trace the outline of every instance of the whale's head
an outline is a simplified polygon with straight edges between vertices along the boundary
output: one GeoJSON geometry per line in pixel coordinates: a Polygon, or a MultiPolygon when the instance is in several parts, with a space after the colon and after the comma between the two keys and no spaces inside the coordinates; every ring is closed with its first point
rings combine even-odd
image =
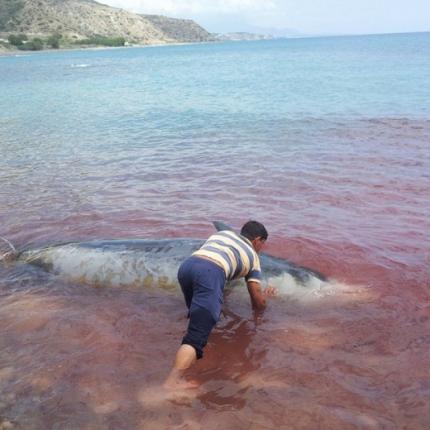
{"type": "MultiPolygon", "coordinates": [[[[285,259],[269,255],[265,253],[260,253],[260,261],[264,280],[268,284],[276,287],[281,291],[291,290],[293,286],[298,289],[305,287],[311,289],[319,288],[323,283],[327,282],[327,278],[322,274],[316,271],[296,264],[285,259]]],[[[214,221],[213,224],[218,231],[224,230],[235,231],[232,227],[220,221],[214,221]]]]}

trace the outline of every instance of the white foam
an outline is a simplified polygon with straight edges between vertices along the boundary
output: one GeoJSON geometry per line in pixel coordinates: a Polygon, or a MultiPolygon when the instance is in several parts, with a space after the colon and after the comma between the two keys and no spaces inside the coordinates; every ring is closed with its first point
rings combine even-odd
{"type": "Polygon", "coordinates": [[[176,274],[177,268],[167,264],[162,267],[146,254],[129,251],[115,251],[77,247],[72,244],[44,249],[39,251],[29,252],[25,255],[25,259],[29,262],[40,259],[45,264],[52,267],[53,272],[72,280],[91,284],[108,286],[157,285],[161,287],[169,288],[176,284],[176,274]]]}
{"type": "Polygon", "coordinates": [[[279,276],[272,277],[267,280],[267,285],[277,288],[279,298],[289,300],[295,300],[304,303],[310,303],[333,298],[337,301],[346,302],[364,299],[366,300],[374,296],[370,286],[362,285],[350,284],[331,279],[323,281],[311,275],[305,283],[298,282],[296,278],[287,273],[285,273],[279,276]]]}
{"type": "Polygon", "coordinates": [[[282,273],[284,274],[274,277],[268,278],[267,282],[269,286],[277,288],[279,295],[291,298],[303,299],[306,298],[310,299],[313,298],[317,298],[331,293],[330,288],[327,288],[329,283],[323,281],[311,275],[305,284],[301,283],[293,276],[287,273],[282,273]]]}

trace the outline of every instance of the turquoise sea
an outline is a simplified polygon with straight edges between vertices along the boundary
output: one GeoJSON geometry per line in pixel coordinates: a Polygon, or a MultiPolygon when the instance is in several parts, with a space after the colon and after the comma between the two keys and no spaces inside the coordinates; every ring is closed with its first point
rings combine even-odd
{"type": "Polygon", "coordinates": [[[207,428],[263,429],[427,429],[430,418],[430,369],[428,361],[430,318],[430,33],[404,34],[233,42],[96,50],[46,52],[0,57],[0,234],[20,249],[58,241],[114,238],[207,237],[212,231],[211,221],[217,219],[238,227],[251,217],[263,221],[269,230],[268,252],[320,271],[346,287],[328,297],[308,298],[305,293],[273,303],[260,322],[255,323],[248,303],[236,297],[226,301],[224,318],[211,339],[206,360],[198,365],[194,377],[200,380],[202,390],[190,400],[149,402],[141,391],[158,385],[169,367],[186,322],[181,295],[150,289],[106,289],[71,283],[24,266],[0,264],[0,419],[22,429],[62,428],[195,429],[204,421],[207,428]]]}

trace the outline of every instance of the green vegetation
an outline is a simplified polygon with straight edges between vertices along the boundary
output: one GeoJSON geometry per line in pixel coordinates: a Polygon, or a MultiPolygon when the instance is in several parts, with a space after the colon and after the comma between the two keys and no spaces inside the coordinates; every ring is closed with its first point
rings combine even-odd
{"type": "Polygon", "coordinates": [[[17,13],[23,8],[24,4],[23,0],[0,0],[0,31],[6,32],[10,30],[12,25],[11,22],[14,18],[17,13]]]}
{"type": "Polygon", "coordinates": [[[114,37],[94,36],[86,39],[73,41],[67,38],[63,38],[62,34],[57,32],[45,38],[35,37],[30,40],[26,34],[10,34],[8,37],[8,43],[2,43],[7,48],[13,47],[25,51],[38,51],[47,48],[58,49],[61,47],[60,42],[63,47],[84,46],[98,46],[115,47],[124,46],[126,41],[124,37],[114,37]]]}
{"type": "Polygon", "coordinates": [[[115,47],[124,46],[126,41],[125,38],[121,37],[114,37],[96,36],[92,36],[92,37],[85,39],[76,41],[75,43],[81,45],[87,45],[104,46],[115,47]]]}
{"type": "Polygon", "coordinates": [[[54,33],[56,34],[53,34],[49,37],[48,38],[46,42],[48,46],[54,49],[59,49],[60,47],[60,40],[62,39],[62,35],[58,33],[54,33]]]}
{"type": "Polygon", "coordinates": [[[8,38],[8,42],[12,45],[17,47],[21,47],[24,43],[28,41],[28,39],[27,35],[23,34],[17,34],[19,35],[11,34],[8,38]]]}
{"type": "Polygon", "coordinates": [[[10,48],[10,44],[6,42],[0,40],[0,48],[2,48],[6,49],[6,50],[10,48]]]}
{"type": "Polygon", "coordinates": [[[29,40],[26,34],[9,34],[8,39],[9,44],[21,50],[30,51],[34,51],[43,50],[47,46],[56,49],[60,48],[60,40],[62,39],[62,35],[57,33],[50,36],[45,40],[41,38],[36,37],[29,40]]]}
{"type": "Polygon", "coordinates": [[[20,50],[29,51],[36,51],[43,50],[44,48],[44,41],[40,38],[34,38],[30,41],[29,41],[18,47],[20,50]]]}

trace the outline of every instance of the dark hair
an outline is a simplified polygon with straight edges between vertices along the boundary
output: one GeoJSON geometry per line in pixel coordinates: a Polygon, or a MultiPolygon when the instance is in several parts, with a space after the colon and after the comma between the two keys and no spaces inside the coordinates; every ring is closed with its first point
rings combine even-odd
{"type": "Polygon", "coordinates": [[[240,234],[245,237],[251,241],[258,237],[266,241],[268,237],[268,233],[264,225],[256,221],[251,220],[245,223],[242,228],[240,234]]]}

